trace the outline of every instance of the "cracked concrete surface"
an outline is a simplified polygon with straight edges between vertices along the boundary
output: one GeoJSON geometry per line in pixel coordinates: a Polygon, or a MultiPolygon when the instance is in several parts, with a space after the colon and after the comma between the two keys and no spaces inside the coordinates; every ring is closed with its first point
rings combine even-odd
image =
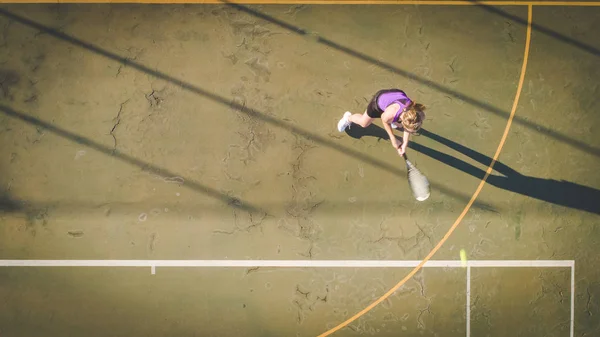
{"type": "Polygon", "coordinates": [[[117,139],[115,133],[115,132],[117,128],[121,122],[121,114],[123,110],[124,105],[130,100],[126,100],[120,104],[119,110],[116,116],[113,120],[115,124],[113,126],[111,129],[110,134],[114,140],[114,144],[113,151],[117,151],[117,144],[118,146],[117,139]]]}
{"type": "MultiPolygon", "coordinates": [[[[477,7],[367,6],[262,5],[249,8],[304,30],[305,36],[229,5],[3,5],[1,9],[30,19],[55,31],[40,31],[0,14],[0,176],[0,259],[332,259],[419,260],[435,246],[462,210],[480,180],[411,148],[411,158],[430,180],[454,194],[434,190],[428,202],[416,203],[408,191],[402,161],[376,129],[339,133],[334,127],[345,110],[362,113],[371,95],[380,88],[400,87],[428,106],[427,129],[485,155],[493,156],[507,119],[351,55],[355,50],[508,112],[511,107],[522,61],[525,27],[477,7]],[[4,106],[47,124],[32,124],[10,116],[4,106]],[[320,42],[320,36],[347,48],[346,53],[320,42]],[[56,38],[57,31],[86,43],[56,38]],[[139,65],[171,77],[141,71],[139,65]],[[106,52],[118,55],[120,62],[105,57],[106,52]],[[67,138],[55,128],[73,133],[67,138]]],[[[109,325],[113,336],[314,336],[343,321],[381,296],[409,272],[407,268],[251,268],[157,268],[155,276],[145,269],[0,269],[0,336],[67,335],[105,336],[109,325]]],[[[517,116],[541,127],[534,130],[515,120],[500,160],[522,174],[600,188],[597,157],[538,131],[551,128],[598,149],[597,59],[543,34],[534,33],[532,51],[517,116]]],[[[494,186],[485,186],[476,206],[433,259],[457,260],[463,247],[470,259],[576,259],[575,336],[599,336],[600,275],[596,251],[599,235],[598,216],[545,202],[494,186]]],[[[564,336],[568,331],[570,291],[568,270],[492,269],[472,269],[471,325],[473,336],[564,336]]],[[[424,269],[380,305],[339,332],[345,336],[465,336],[465,269],[424,269]]],[[[594,44],[594,10],[535,7],[534,21],[594,44]]],[[[483,168],[480,164],[421,134],[412,141],[483,168]]],[[[523,18],[525,7],[499,8],[523,18]]]]}

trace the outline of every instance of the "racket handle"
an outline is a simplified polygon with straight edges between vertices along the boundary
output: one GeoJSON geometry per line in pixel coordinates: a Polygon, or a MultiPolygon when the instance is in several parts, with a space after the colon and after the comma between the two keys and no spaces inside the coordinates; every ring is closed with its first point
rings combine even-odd
{"type": "Polygon", "coordinates": [[[408,159],[406,155],[407,154],[403,154],[402,156],[405,160],[405,161],[407,168],[408,171],[412,171],[414,167],[414,166],[408,159]]]}

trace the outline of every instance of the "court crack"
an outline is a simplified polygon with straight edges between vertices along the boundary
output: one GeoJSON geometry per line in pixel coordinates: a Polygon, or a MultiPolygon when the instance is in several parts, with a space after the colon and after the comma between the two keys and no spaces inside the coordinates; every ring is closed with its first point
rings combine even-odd
{"type": "Polygon", "coordinates": [[[248,268],[246,271],[245,275],[247,275],[251,273],[259,271],[260,266],[259,268],[258,266],[256,267],[248,268]]]}
{"type": "Polygon", "coordinates": [[[308,151],[316,147],[312,142],[300,138],[296,136],[295,142],[291,147],[292,150],[297,152],[294,159],[290,164],[290,170],[284,174],[280,174],[279,176],[285,175],[291,177],[291,200],[285,207],[285,216],[279,220],[279,228],[288,232],[298,238],[309,242],[308,250],[304,253],[299,253],[299,255],[312,259],[315,255],[316,241],[320,231],[319,225],[312,219],[312,215],[322,206],[324,200],[317,198],[317,193],[315,183],[318,179],[304,169],[306,155],[308,151]]]}
{"type": "Polygon", "coordinates": [[[146,99],[149,103],[150,104],[150,108],[155,109],[161,108],[160,107],[161,103],[165,100],[157,94],[159,94],[159,92],[153,89],[152,90],[150,94],[144,94],[144,95],[146,99]]]}
{"type": "Polygon", "coordinates": [[[373,240],[369,240],[370,243],[378,244],[382,244],[384,242],[393,242],[401,251],[403,256],[410,254],[417,248],[421,247],[423,240],[426,236],[429,240],[430,244],[432,244],[432,240],[430,235],[425,234],[424,230],[421,227],[417,225],[419,231],[416,235],[409,237],[405,237],[401,232],[399,236],[389,236],[386,229],[383,228],[383,223],[388,219],[384,219],[380,224],[380,234],[378,239],[373,240]]]}
{"type": "MultiPolygon", "coordinates": [[[[263,234],[263,221],[267,218],[272,216],[267,213],[263,212],[258,215],[248,212],[247,213],[249,225],[245,226],[241,226],[239,218],[238,211],[234,209],[233,211],[234,221],[234,228],[230,230],[217,229],[212,231],[214,234],[218,234],[231,235],[241,232],[250,233],[252,230],[257,229],[263,234]]],[[[235,198],[234,198],[234,200],[240,200],[235,198]]]]}
{"type": "Polygon", "coordinates": [[[313,251],[314,245],[313,247],[313,243],[311,240],[309,248],[307,252],[308,253],[299,253],[300,255],[308,258],[311,259],[313,258],[313,251]]]}
{"type": "Polygon", "coordinates": [[[292,299],[292,303],[297,311],[296,315],[298,324],[301,324],[309,313],[314,311],[317,305],[327,303],[329,295],[329,284],[325,284],[324,290],[318,291],[308,289],[304,289],[304,287],[297,283],[294,293],[294,298],[292,299]]]}
{"type": "Polygon", "coordinates": [[[423,278],[423,274],[422,269],[421,271],[413,276],[413,279],[419,284],[421,296],[425,298],[429,301],[429,299],[425,294],[425,286],[423,278]]]}
{"type": "Polygon", "coordinates": [[[114,124],[110,131],[110,135],[112,136],[114,142],[113,149],[113,153],[117,151],[117,146],[118,144],[115,132],[118,126],[120,125],[121,121],[121,114],[123,110],[123,107],[128,103],[129,99],[127,99],[127,100],[121,103],[116,117],[114,118],[113,119],[114,124]]]}
{"type": "Polygon", "coordinates": [[[419,328],[424,330],[426,328],[425,324],[422,319],[422,315],[426,312],[431,315],[433,316],[430,309],[430,303],[428,303],[427,307],[421,310],[422,309],[417,309],[419,310],[419,314],[417,319],[418,327],[419,328]]]}
{"type": "MultiPolygon", "coordinates": [[[[589,316],[593,316],[593,314],[590,308],[590,306],[592,299],[593,296],[592,295],[590,292],[589,285],[586,289],[587,295],[588,297],[586,305],[586,309],[585,311],[589,316]]],[[[572,294],[571,296],[573,296],[572,294]]]]}

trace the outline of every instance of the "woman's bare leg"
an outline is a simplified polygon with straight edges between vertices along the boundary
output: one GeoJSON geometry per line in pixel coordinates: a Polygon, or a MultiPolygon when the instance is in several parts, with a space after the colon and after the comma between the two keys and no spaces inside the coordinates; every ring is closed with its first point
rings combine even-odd
{"type": "Polygon", "coordinates": [[[366,112],[363,114],[354,114],[350,116],[349,120],[353,123],[359,125],[364,128],[368,127],[372,122],[374,118],[369,117],[366,112]]]}

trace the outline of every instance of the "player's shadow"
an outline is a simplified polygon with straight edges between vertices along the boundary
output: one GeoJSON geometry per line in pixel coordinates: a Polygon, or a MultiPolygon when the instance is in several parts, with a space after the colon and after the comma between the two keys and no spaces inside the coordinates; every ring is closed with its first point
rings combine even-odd
{"type": "MultiPolygon", "coordinates": [[[[600,190],[586,186],[563,180],[547,179],[523,175],[498,160],[494,165],[494,170],[499,174],[491,174],[487,179],[487,183],[496,187],[524,195],[547,202],[600,215],[600,190]]],[[[473,176],[482,179],[485,175],[485,171],[464,161],[447,154],[415,142],[410,142],[408,147],[473,176]]],[[[492,158],[425,129],[421,129],[420,134],[447,146],[452,149],[465,155],[485,166],[489,166],[492,161],[492,158]]],[[[357,125],[353,125],[345,132],[350,136],[357,139],[368,136],[389,140],[386,130],[372,123],[368,128],[362,128],[357,125]]]]}

